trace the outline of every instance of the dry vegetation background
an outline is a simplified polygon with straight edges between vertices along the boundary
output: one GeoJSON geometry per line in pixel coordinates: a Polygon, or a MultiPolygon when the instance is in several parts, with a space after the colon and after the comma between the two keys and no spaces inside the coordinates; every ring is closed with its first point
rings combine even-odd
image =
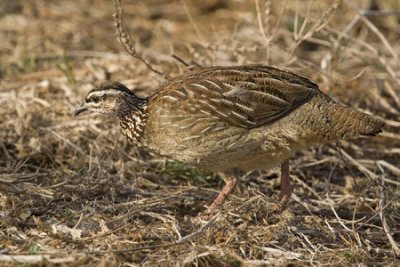
{"type": "Polygon", "coordinates": [[[339,147],[331,145],[305,150],[292,160],[291,178],[297,186],[292,200],[284,208],[275,204],[278,190],[278,170],[256,171],[245,174],[236,190],[218,210],[208,212],[207,208],[222,186],[221,180],[212,174],[149,155],[126,142],[113,119],[94,115],[75,118],[72,113],[96,81],[107,79],[118,80],[145,95],[165,80],[126,53],[115,36],[112,2],[107,0],[45,1],[0,1],[0,265],[25,266],[31,264],[45,265],[138,266],[215,266],[324,265],[328,266],[361,265],[398,266],[400,253],[400,134],[400,5],[398,1],[345,0],[339,5],[334,1],[195,0],[169,1],[159,0],[123,1],[125,25],[135,41],[136,48],[155,68],[172,77],[188,70],[172,54],[193,66],[230,65],[262,63],[291,69],[316,81],[324,91],[343,103],[380,116],[386,120],[385,132],[374,138],[362,138],[353,142],[340,142],[339,147]]]}

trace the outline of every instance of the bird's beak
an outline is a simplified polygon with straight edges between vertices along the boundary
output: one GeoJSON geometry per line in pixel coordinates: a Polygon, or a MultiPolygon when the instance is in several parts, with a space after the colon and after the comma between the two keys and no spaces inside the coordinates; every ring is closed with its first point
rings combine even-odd
{"type": "Polygon", "coordinates": [[[77,116],[87,110],[89,109],[85,106],[85,103],[83,104],[74,111],[74,116],[77,116]]]}

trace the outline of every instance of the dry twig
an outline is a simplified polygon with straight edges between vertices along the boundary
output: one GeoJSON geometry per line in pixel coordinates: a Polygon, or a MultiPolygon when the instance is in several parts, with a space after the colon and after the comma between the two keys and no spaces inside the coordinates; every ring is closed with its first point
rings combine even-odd
{"type": "Polygon", "coordinates": [[[130,55],[139,60],[151,71],[157,74],[162,76],[166,79],[169,79],[168,75],[165,74],[160,71],[153,68],[137,51],[134,46],[131,38],[129,34],[124,30],[122,14],[123,14],[123,9],[121,5],[121,1],[119,0],[113,0],[114,2],[114,6],[115,10],[114,14],[116,33],[120,41],[124,48],[130,55]]]}

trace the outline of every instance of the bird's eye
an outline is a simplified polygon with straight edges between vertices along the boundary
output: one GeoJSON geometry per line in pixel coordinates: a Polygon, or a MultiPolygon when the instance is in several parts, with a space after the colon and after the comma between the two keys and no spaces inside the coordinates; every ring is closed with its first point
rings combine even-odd
{"type": "Polygon", "coordinates": [[[100,100],[100,98],[96,96],[94,96],[91,98],[91,102],[98,103],[100,100]]]}

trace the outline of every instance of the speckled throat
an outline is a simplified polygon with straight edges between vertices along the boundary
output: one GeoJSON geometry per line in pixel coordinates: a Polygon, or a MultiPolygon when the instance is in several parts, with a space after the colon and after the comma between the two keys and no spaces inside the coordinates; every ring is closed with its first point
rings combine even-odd
{"type": "Polygon", "coordinates": [[[141,139],[142,139],[145,126],[147,118],[147,111],[146,113],[147,105],[147,99],[127,98],[121,104],[118,110],[117,115],[122,131],[127,138],[131,142],[137,146],[141,146],[141,139]]]}

